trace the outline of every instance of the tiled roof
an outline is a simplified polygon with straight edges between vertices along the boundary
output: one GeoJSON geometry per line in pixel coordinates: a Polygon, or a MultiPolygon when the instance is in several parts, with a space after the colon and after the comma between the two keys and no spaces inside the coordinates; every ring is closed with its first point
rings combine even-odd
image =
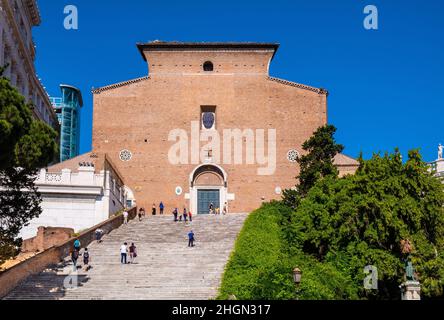
{"type": "Polygon", "coordinates": [[[268,80],[277,82],[282,84],[291,86],[306,90],[312,91],[317,93],[320,94],[324,94],[328,96],[328,91],[325,89],[321,88],[317,88],[301,84],[285,80],[269,76],[268,75],[268,80]]]}
{"type": "Polygon", "coordinates": [[[338,166],[359,166],[359,162],[353,158],[352,158],[341,153],[339,154],[337,154],[334,159],[334,164],[338,166]]]}
{"type": "Polygon", "coordinates": [[[135,83],[147,80],[149,79],[149,76],[145,76],[143,77],[134,79],[118,83],[102,87],[94,89],[92,91],[93,94],[100,94],[101,92],[113,89],[135,83]]]}

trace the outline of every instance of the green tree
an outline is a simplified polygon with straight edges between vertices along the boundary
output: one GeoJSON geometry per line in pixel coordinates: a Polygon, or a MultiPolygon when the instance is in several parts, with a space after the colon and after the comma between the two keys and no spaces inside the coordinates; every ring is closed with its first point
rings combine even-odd
{"type": "Polygon", "coordinates": [[[382,299],[399,299],[400,294],[398,286],[404,281],[404,257],[400,247],[401,240],[408,239],[412,242],[414,247],[412,258],[425,297],[433,297],[442,296],[444,280],[444,194],[443,185],[428,172],[428,167],[416,150],[410,151],[408,159],[404,164],[397,149],[393,154],[375,155],[368,161],[360,160],[361,164],[356,174],[339,179],[332,176],[320,180],[313,186],[292,216],[290,227],[285,230],[290,233],[287,237],[294,247],[315,257],[319,262],[334,263],[336,267],[347,272],[357,285],[362,283],[364,276],[363,270],[366,265],[374,265],[379,269],[379,290],[374,292],[361,289],[361,296],[382,299]]]}
{"type": "Polygon", "coordinates": [[[345,148],[341,145],[336,143],[334,136],[336,129],[333,125],[325,125],[325,126],[318,128],[310,138],[303,143],[302,147],[307,153],[296,160],[300,166],[300,174],[297,178],[299,182],[297,186],[292,189],[284,190],[283,195],[283,202],[288,206],[296,209],[301,198],[305,197],[308,192],[318,180],[324,177],[331,176],[338,177],[338,171],[333,163],[334,157],[345,148]]]}
{"type": "Polygon", "coordinates": [[[58,150],[56,141],[57,133],[50,127],[44,123],[33,118],[31,110],[32,106],[27,104],[24,98],[15,88],[11,86],[9,80],[2,75],[5,68],[0,68],[0,264],[6,259],[12,257],[18,253],[21,242],[17,237],[20,229],[32,219],[39,216],[41,212],[40,204],[41,200],[34,183],[38,168],[45,166],[53,160],[58,150]]]}

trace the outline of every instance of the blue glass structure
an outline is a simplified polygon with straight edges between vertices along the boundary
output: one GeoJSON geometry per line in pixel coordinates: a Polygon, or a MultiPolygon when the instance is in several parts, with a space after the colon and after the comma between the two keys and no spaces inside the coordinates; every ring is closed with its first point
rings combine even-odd
{"type": "Polygon", "coordinates": [[[61,126],[60,135],[60,161],[63,162],[79,155],[80,131],[80,113],[83,102],[81,92],[78,88],[68,85],[61,84],[60,86],[62,94],[62,98],[51,98],[51,101],[56,113],[61,126]]]}

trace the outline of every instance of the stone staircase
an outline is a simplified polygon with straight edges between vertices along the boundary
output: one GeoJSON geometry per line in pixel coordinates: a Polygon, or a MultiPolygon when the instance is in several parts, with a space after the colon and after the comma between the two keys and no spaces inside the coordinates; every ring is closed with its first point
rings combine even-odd
{"type": "MultiPolygon", "coordinates": [[[[5,299],[16,300],[21,299],[41,300],[45,299],[90,300],[100,300],[117,299],[132,300],[141,299],[168,300],[175,299],[179,300],[210,299],[216,297],[222,275],[237,236],[247,215],[243,214],[230,214],[225,216],[205,215],[195,216],[192,223],[174,222],[172,216],[152,216],[144,218],[141,223],[136,219],[104,236],[102,244],[94,243],[89,246],[92,268],[88,271],[78,269],[77,274],[73,272],[73,266],[68,257],[59,265],[49,268],[38,275],[32,276],[10,293],[5,299]],[[121,265],[119,249],[124,242],[137,244],[138,256],[134,264],[121,265]],[[196,244],[195,248],[188,248],[187,234],[191,229],[195,232],[196,244]]],[[[83,266],[82,256],[77,264],[83,266]]]]}

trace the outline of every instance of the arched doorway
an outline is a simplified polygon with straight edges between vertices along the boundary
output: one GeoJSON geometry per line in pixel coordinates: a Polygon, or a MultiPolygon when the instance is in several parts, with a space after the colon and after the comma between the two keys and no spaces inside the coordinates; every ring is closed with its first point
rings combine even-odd
{"type": "Polygon", "coordinates": [[[213,202],[214,208],[220,208],[221,212],[225,203],[227,200],[227,176],[224,170],[219,166],[212,164],[204,164],[198,167],[190,174],[190,208],[194,214],[209,214],[209,204],[213,202]]]}

